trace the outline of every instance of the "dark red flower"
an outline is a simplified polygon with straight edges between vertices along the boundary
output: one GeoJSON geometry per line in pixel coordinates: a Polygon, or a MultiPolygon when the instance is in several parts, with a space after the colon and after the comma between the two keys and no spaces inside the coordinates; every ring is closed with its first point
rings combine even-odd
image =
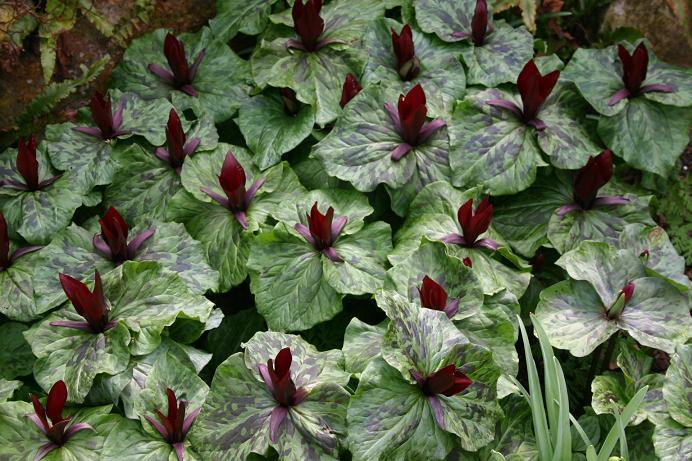
{"type": "Polygon", "coordinates": [[[488,198],[484,198],[479,204],[474,213],[472,209],[473,205],[473,199],[470,199],[459,208],[457,213],[458,221],[462,229],[462,233],[466,246],[472,246],[477,240],[480,235],[487,231],[491,222],[493,213],[493,207],[490,203],[488,198]]]}
{"type": "Polygon", "coordinates": [[[185,157],[192,155],[202,141],[198,138],[193,138],[188,141],[184,132],[181,121],[175,109],[170,109],[169,116],[165,132],[166,136],[167,148],[160,147],[156,149],[155,154],[158,158],[168,163],[179,175],[181,170],[185,157]]]}
{"type": "Polygon", "coordinates": [[[183,400],[178,401],[173,390],[167,387],[166,391],[168,404],[168,410],[165,416],[159,409],[155,409],[155,413],[159,421],[149,416],[144,416],[167,442],[174,448],[179,461],[184,461],[184,442],[188,433],[201,409],[201,407],[191,412],[186,416],[187,402],[183,400]]]}
{"type": "Polygon", "coordinates": [[[10,255],[10,243],[8,227],[4,216],[2,212],[0,212],[0,273],[10,267],[15,260],[24,255],[42,248],[42,246],[30,246],[17,249],[10,255]]]}
{"type": "Polygon", "coordinates": [[[405,96],[402,93],[399,98],[397,108],[389,103],[385,103],[385,108],[395,129],[400,136],[403,142],[390,153],[392,161],[398,161],[411,150],[416,146],[422,144],[434,133],[447,124],[441,119],[432,120],[431,122],[425,123],[427,112],[425,94],[420,84],[416,84],[405,96]]]}
{"type": "Polygon", "coordinates": [[[315,51],[323,45],[319,40],[320,35],[324,32],[324,21],[320,15],[322,4],[322,0],[307,0],[304,4],[302,0],[296,0],[292,9],[292,16],[294,23],[294,30],[301,40],[302,44],[302,48],[306,51],[315,51]]]}
{"type": "Polygon", "coordinates": [[[442,311],[446,313],[448,317],[452,317],[457,313],[459,305],[459,300],[455,299],[448,302],[448,296],[444,288],[439,284],[426,275],[423,279],[422,284],[418,289],[421,303],[423,307],[428,309],[442,311]]]}
{"type": "Polygon", "coordinates": [[[346,77],[343,86],[342,90],[342,94],[340,102],[340,106],[344,108],[348,102],[352,99],[363,89],[353,74],[349,73],[346,77]]]}
{"type": "Polygon", "coordinates": [[[418,136],[425,121],[427,113],[425,93],[419,83],[409,91],[406,96],[400,95],[398,102],[398,112],[401,125],[401,134],[404,141],[413,146],[417,145],[418,141],[418,136]]]}
{"type": "Polygon", "coordinates": [[[523,107],[523,117],[526,122],[535,120],[543,103],[547,98],[556,84],[560,74],[559,69],[542,76],[539,71],[533,60],[530,60],[524,67],[517,80],[517,84],[522,101],[523,107]]]}
{"type": "Polygon", "coordinates": [[[16,160],[17,169],[23,178],[28,189],[33,191],[39,189],[39,165],[36,156],[36,138],[32,135],[27,142],[20,138],[18,145],[18,154],[16,160]]]}
{"type": "Polygon", "coordinates": [[[415,53],[412,31],[408,24],[403,26],[400,34],[398,34],[391,28],[392,45],[397,61],[397,66],[398,72],[402,80],[409,81],[418,76],[420,72],[420,62],[415,53]]]}
{"type": "Polygon", "coordinates": [[[307,397],[307,392],[303,387],[297,388],[290,374],[290,369],[292,361],[292,355],[290,349],[287,347],[280,350],[276,355],[274,360],[269,359],[266,365],[262,364],[259,365],[259,371],[262,378],[277,404],[277,406],[272,410],[270,418],[270,439],[274,444],[277,441],[280,428],[288,413],[288,408],[294,406],[298,405],[307,397]]]}
{"type": "Polygon", "coordinates": [[[222,205],[230,210],[244,229],[248,228],[246,212],[251,202],[258,190],[265,182],[265,178],[260,178],[253,182],[250,188],[246,190],[245,186],[246,180],[245,170],[230,151],[226,155],[218,180],[221,187],[225,193],[225,197],[212,191],[209,187],[201,187],[202,192],[203,192],[222,205]]]}
{"type": "Polygon", "coordinates": [[[583,209],[589,209],[595,201],[599,189],[609,182],[613,174],[613,167],[612,154],[610,150],[606,150],[595,157],[590,157],[586,165],[576,172],[573,182],[573,197],[576,203],[583,209]]]}
{"type": "Polygon", "coordinates": [[[473,41],[476,46],[481,46],[483,45],[488,26],[488,9],[486,0],[477,0],[474,15],[471,22],[472,31],[471,36],[473,41]]]}
{"type": "Polygon", "coordinates": [[[637,46],[635,50],[631,55],[623,45],[618,44],[618,55],[622,65],[622,79],[624,88],[615,93],[607,103],[612,106],[616,104],[621,100],[627,97],[633,97],[648,92],[665,92],[667,93],[675,91],[672,86],[665,84],[651,84],[642,86],[642,83],[646,80],[649,60],[648,51],[643,42],[637,46]]]}
{"type": "Polygon", "coordinates": [[[285,87],[286,88],[280,88],[279,92],[283,102],[284,107],[284,111],[290,116],[295,116],[299,112],[301,105],[299,101],[297,100],[295,91],[289,88],[285,87]]]}
{"type": "Polygon", "coordinates": [[[205,50],[200,51],[197,55],[192,65],[188,64],[183,43],[176,38],[173,34],[169,33],[165,36],[164,45],[164,54],[167,60],[170,70],[169,71],[155,64],[149,64],[147,69],[155,75],[168,83],[175,88],[192,96],[197,96],[197,93],[192,84],[195,78],[197,70],[205,54],[205,50]]]}
{"type": "Polygon", "coordinates": [[[78,314],[84,318],[87,322],[57,321],[50,322],[50,326],[59,326],[79,329],[96,333],[102,333],[115,326],[116,322],[109,320],[109,310],[108,303],[103,292],[100,275],[97,270],[95,273],[95,281],[94,290],[92,293],[85,284],[80,281],[62,273],[59,274],[60,282],[67,297],[73,305],[78,314]]]}
{"type": "Polygon", "coordinates": [[[298,223],[294,227],[308,243],[310,243],[317,251],[321,252],[331,260],[335,262],[339,262],[343,261],[338,255],[333,247],[334,243],[345,226],[348,220],[347,216],[341,216],[334,219],[334,209],[330,206],[324,216],[319,210],[316,201],[312,207],[309,214],[306,214],[308,226],[298,223]]]}
{"type": "Polygon", "coordinates": [[[426,275],[423,279],[422,284],[418,289],[422,306],[434,310],[444,310],[447,304],[447,294],[444,288],[436,282],[426,275]]]}
{"type": "Polygon", "coordinates": [[[155,231],[152,229],[144,231],[138,234],[128,243],[129,227],[123,218],[115,208],[110,207],[107,211],[103,218],[99,220],[101,233],[94,236],[93,241],[94,246],[98,251],[116,264],[120,264],[127,260],[132,260],[143,243],[153,235],[155,231]]]}
{"type": "Polygon", "coordinates": [[[110,97],[95,90],[89,103],[92,119],[98,128],[88,127],[75,127],[74,130],[78,131],[105,141],[108,141],[128,132],[120,129],[122,122],[122,117],[124,109],[124,102],[120,103],[114,114],[112,110],[110,97]]]}
{"type": "Polygon", "coordinates": [[[462,392],[474,382],[468,377],[458,368],[454,364],[450,364],[433,373],[427,377],[420,380],[416,378],[416,374],[412,373],[425,394],[429,396],[441,394],[450,397],[462,392]]]}
{"type": "Polygon", "coordinates": [[[87,423],[70,424],[72,419],[71,417],[63,417],[62,414],[68,395],[67,388],[63,380],[59,380],[53,384],[48,394],[45,408],[34,394],[29,394],[34,408],[34,414],[27,415],[49,441],[39,448],[34,460],[40,460],[53,450],[61,446],[71,437],[78,432],[85,429],[95,430],[87,423]]]}
{"type": "Polygon", "coordinates": [[[473,266],[472,261],[470,257],[465,257],[463,260],[463,264],[467,267],[472,268],[473,266]]]}

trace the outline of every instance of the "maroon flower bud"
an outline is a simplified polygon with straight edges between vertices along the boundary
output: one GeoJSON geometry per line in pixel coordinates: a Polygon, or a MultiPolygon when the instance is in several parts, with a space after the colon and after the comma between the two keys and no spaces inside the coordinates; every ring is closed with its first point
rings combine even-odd
{"type": "Polygon", "coordinates": [[[67,297],[73,305],[78,314],[84,318],[87,322],[54,321],[49,324],[52,326],[59,326],[78,329],[95,333],[102,333],[115,326],[117,322],[109,321],[109,310],[108,303],[103,292],[100,275],[98,271],[95,272],[95,281],[94,290],[92,293],[85,284],[80,281],[62,273],[59,274],[60,282],[67,297]]]}
{"type": "Polygon", "coordinates": [[[53,385],[49,391],[45,408],[34,394],[29,394],[34,408],[34,414],[27,415],[31,420],[46,437],[49,441],[39,448],[34,460],[39,460],[45,457],[53,450],[60,447],[70,438],[78,432],[85,429],[94,430],[89,424],[85,423],[71,424],[72,417],[63,417],[62,414],[68,395],[67,388],[63,380],[59,380],[53,385]]]}
{"type": "Polygon", "coordinates": [[[283,103],[284,107],[284,111],[290,116],[295,116],[299,112],[301,104],[297,99],[295,91],[289,88],[285,87],[286,88],[280,88],[279,90],[283,103]]]}
{"type": "Polygon", "coordinates": [[[472,268],[473,266],[472,261],[470,257],[465,257],[463,260],[463,264],[467,267],[472,268]]]}
{"type": "Polygon", "coordinates": [[[340,102],[340,106],[344,108],[348,102],[352,99],[363,89],[353,74],[349,73],[346,77],[343,86],[342,90],[342,94],[340,102]]]}
{"type": "Polygon", "coordinates": [[[472,31],[471,36],[473,41],[476,46],[481,46],[483,45],[488,26],[488,9],[486,0],[477,0],[474,15],[471,22],[472,31]]]}
{"type": "Polygon", "coordinates": [[[120,129],[122,122],[122,117],[124,109],[124,103],[120,103],[114,114],[112,110],[110,97],[95,90],[89,103],[92,119],[98,128],[88,127],[75,127],[74,130],[97,138],[106,141],[111,140],[128,132],[120,129]]]}
{"type": "Polygon", "coordinates": [[[267,178],[260,178],[253,182],[250,188],[246,190],[245,186],[246,180],[246,176],[245,171],[241,164],[237,161],[232,152],[228,151],[222,166],[221,173],[218,177],[220,186],[224,190],[226,197],[222,196],[214,192],[209,187],[202,187],[201,191],[223,206],[229,209],[234,215],[239,223],[245,229],[249,228],[246,213],[251,202],[258,190],[264,183],[267,178]]]}
{"type": "Polygon", "coordinates": [[[308,0],[303,4],[303,0],[296,0],[292,9],[292,16],[294,23],[294,30],[301,40],[302,44],[302,48],[306,51],[315,51],[320,48],[319,36],[324,32],[324,22],[320,15],[322,4],[322,0],[308,0]]]}
{"type": "Polygon", "coordinates": [[[574,177],[573,184],[573,197],[575,202],[583,209],[590,209],[595,202],[599,189],[609,182],[613,174],[613,167],[612,154],[610,150],[605,150],[596,157],[590,157],[585,166],[578,170],[574,177]]]}
{"type": "Polygon", "coordinates": [[[618,55],[622,65],[622,79],[624,88],[616,92],[607,103],[611,106],[614,105],[624,98],[634,97],[647,92],[674,92],[674,88],[666,84],[651,84],[642,86],[642,83],[646,80],[649,60],[648,51],[642,41],[631,55],[624,46],[618,44],[618,55]]]}
{"type": "Polygon", "coordinates": [[[453,317],[458,311],[459,301],[458,298],[448,302],[448,296],[444,288],[439,284],[426,275],[423,279],[422,285],[418,288],[421,304],[424,308],[441,311],[445,312],[449,318],[453,317]]]}
{"type": "Polygon", "coordinates": [[[155,150],[155,154],[158,158],[167,163],[179,174],[180,174],[185,157],[192,155],[198,147],[201,141],[199,138],[193,138],[188,141],[184,132],[181,121],[174,108],[170,110],[166,130],[167,148],[160,147],[155,150]]]}
{"type": "Polygon", "coordinates": [[[402,80],[409,81],[417,77],[420,72],[420,61],[415,55],[414,45],[411,27],[406,23],[398,36],[393,28],[391,31],[392,43],[393,49],[397,59],[397,66],[398,72],[402,80]]]}
{"type": "Polygon", "coordinates": [[[413,146],[417,145],[418,141],[418,136],[425,121],[427,113],[425,94],[420,84],[418,84],[410,90],[406,96],[400,95],[398,102],[398,108],[399,118],[401,122],[401,131],[402,139],[407,143],[413,146]]]}
{"type": "Polygon", "coordinates": [[[184,442],[186,437],[201,409],[201,407],[191,412],[186,417],[187,402],[183,400],[178,401],[172,389],[168,388],[166,390],[168,405],[168,410],[165,416],[159,409],[155,409],[155,413],[159,421],[149,416],[144,416],[166,441],[174,448],[179,461],[184,461],[184,442]]]}
{"type": "Polygon", "coordinates": [[[338,255],[332,246],[347,223],[348,219],[346,216],[341,216],[334,219],[334,209],[330,206],[324,216],[319,210],[316,201],[312,207],[310,213],[306,215],[308,226],[298,223],[294,227],[308,243],[312,245],[315,250],[321,252],[331,260],[335,262],[340,262],[344,261],[338,255]]]}
{"type": "Polygon", "coordinates": [[[474,382],[468,377],[458,368],[453,363],[442,368],[420,381],[419,385],[427,396],[441,394],[450,397],[462,392],[474,382]]]}
{"type": "Polygon", "coordinates": [[[547,99],[558,80],[561,71],[556,70],[544,76],[541,75],[533,60],[529,60],[518,77],[517,84],[523,104],[523,117],[526,122],[532,121],[536,118],[543,103],[547,99]]]}
{"type": "Polygon", "coordinates": [[[484,198],[479,204],[474,213],[472,209],[474,199],[470,199],[459,208],[457,213],[458,221],[462,229],[463,238],[466,246],[473,246],[480,235],[487,231],[491,222],[493,213],[493,207],[490,203],[488,198],[484,198]]]}
{"type": "Polygon", "coordinates": [[[101,234],[96,234],[93,239],[93,245],[99,252],[116,264],[120,264],[125,261],[134,259],[137,252],[147,239],[148,239],[155,233],[154,229],[147,230],[137,234],[128,244],[128,239],[129,229],[125,221],[115,208],[110,207],[107,211],[103,218],[99,220],[101,230],[101,234]]]}
{"type": "Polygon", "coordinates": [[[173,34],[169,33],[165,36],[164,45],[164,54],[169,65],[170,71],[167,70],[155,64],[148,64],[148,70],[155,75],[165,81],[176,89],[182,91],[191,96],[196,97],[197,93],[192,84],[195,78],[197,70],[205,54],[205,50],[200,51],[197,55],[192,65],[189,65],[186,56],[183,43],[176,38],[173,34]]]}
{"type": "Polygon", "coordinates": [[[28,190],[34,191],[39,189],[39,165],[36,156],[36,138],[32,135],[26,143],[22,138],[18,141],[18,154],[16,160],[17,170],[24,179],[25,184],[28,190]]]}
{"type": "Polygon", "coordinates": [[[634,292],[635,286],[633,283],[629,283],[625,285],[621,291],[624,297],[625,305],[630,301],[632,297],[634,292]]]}

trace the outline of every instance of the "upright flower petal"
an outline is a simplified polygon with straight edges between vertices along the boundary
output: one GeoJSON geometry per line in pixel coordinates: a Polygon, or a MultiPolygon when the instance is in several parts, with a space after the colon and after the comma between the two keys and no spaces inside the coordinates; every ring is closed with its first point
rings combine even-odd
{"type": "Polygon", "coordinates": [[[39,165],[36,156],[36,138],[32,135],[27,142],[26,140],[20,138],[18,144],[18,152],[16,160],[17,169],[22,177],[23,177],[27,188],[32,191],[39,189],[39,165]]]}
{"type": "Polygon", "coordinates": [[[113,261],[118,262],[122,262],[128,259],[128,236],[129,230],[125,221],[114,207],[110,207],[107,211],[103,218],[99,220],[101,231],[101,235],[111,251],[113,261]]]}
{"type": "Polygon", "coordinates": [[[243,167],[236,159],[230,150],[226,156],[222,168],[221,173],[218,177],[219,183],[224,191],[228,199],[229,207],[233,210],[246,210],[246,190],[245,186],[246,182],[246,175],[243,167]]]}
{"type": "Polygon", "coordinates": [[[169,111],[169,116],[165,132],[166,132],[167,147],[168,149],[170,167],[176,168],[181,167],[186,156],[185,149],[186,137],[179,117],[174,108],[169,111]]]}
{"type": "Polygon", "coordinates": [[[115,136],[115,132],[113,120],[113,116],[110,97],[103,94],[98,91],[95,91],[90,101],[91,118],[100,130],[102,139],[106,140],[111,139],[115,136]]]}
{"type": "Polygon", "coordinates": [[[590,157],[586,165],[576,172],[573,182],[573,197],[576,203],[583,209],[588,209],[592,207],[597,196],[599,189],[609,182],[613,174],[613,169],[612,154],[610,150],[605,150],[596,157],[590,157]]]}
{"type": "Polygon", "coordinates": [[[463,391],[474,382],[469,378],[458,368],[453,364],[449,364],[428,376],[424,379],[417,379],[424,393],[429,396],[441,394],[450,397],[463,391]]]}
{"type": "Polygon", "coordinates": [[[630,55],[626,48],[622,44],[618,45],[618,53],[622,66],[622,79],[625,87],[631,95],[638,95],[642,83],[646,78],[648,67],[648,52],[643,42],[637,46],[634,52],[630,55]]]}
{"type": "MultiPolygon", "coordinates": [[[[87,286],[83,283],[63,273],[59,274],[61,284],[66,295],[76,310],[86,321],[91,331],[97,333],[103,332],[114,326],[114,322],[108,323],[108,306],[102,288],[100,274],[96,270],[95,277],[95,284],[94,291],[90,292],[87,286]]],[[[54,326],[62,326],[75,328],[79,328],[78,324],[73,326],[72,322],[50,322],[54,326]]]]}
{"type": "Polygon", "coordinates": [[[398,34],[391,28],[392,45],[397,61],[397,66],[399,75],[403,80],[408,81],[416,77],[420,72],[420,62],[415,55],[414,45],[411,27],[407,24],[403,26],[400,34],[398,34]]]}
{"type": "Polygon", "coordinates": [[[477,46],[483,46],[488,24],[488,9],[486,0],[477,0],[474,15],[471,22],[472,34],[471,34],[473,42],[477,46]]]}
{"type": "Polygon", "coordinates": [[[407,143],[414,146],[418,144],[419,134],[424,123],[427,112],[425,94],[420,84],[416,84],[406,95],[400,95],[398,102],[398,111],[401,127],[401,135],[403,140],[407,143]]]}
{"type": "Polygon", "coordinates": [[[306,51],[317,51],[319,43],[318,39],[324,30],[324,22],[320,15],[322,4],[322,0],[307,0],[304,4],[302,0],[296,0],[292,9],[292,16],[294,23],[294,30],[301,39],[303,45],[306,51]]]}
{"type": "Polygon", "coordinates": [[[447,294],[443,287],[426,275],[423,279],[422,284],[418,289],[422,306],[430,309],[442,311],[447,305],[447,294]]]}
{"type": "Polygon", "coordinates": [[[315,202],[312,207],[310,212],[307,216],[308,225],[310,233],[314,240],[316,249],[321,251],[323,249],[331,246],[334,240],[331,231],[334,214],[334,210],[331,206],[324,215],[320,212],[317,206],[317,202],[315,202]]]}
{"type": "Polygon", "coordinates": [[[340,106],[344,108],[348,102],[352,99],[363,89],[353,74],[349,73],[346,77],[342,89],[342,94],[340,102],[340,106]]]}
{"type": "Polygon", "coordinates": [[[529,60],[517,78],[517,84],[523,105],[522,113],[525,122],[530,122],[536,118],[543,103],[547,98],[556,84],[560,74],[560,70],[556,70],[544,76],[541,75],[533,60],[529,60]]]}
{"type": "Polygon", "coordinates": [[[174,77],[174,81],[177,87],[179,87],[190,83],[188,62],[187,61],[183,44],[173,34],[169,33],[165,36],[164,45],[164,53],[174,77]]]}
{"type": "Polygon", "coordinates": [[[473,246],[480,235],[487,231],[491,222],[493,213],[493,207],[490,203],[487,197],[477,207],[474,214],[472,207],[473,205],[473,199],[470,199],[461,206],[458,210],[457,216],[462,232],[465,246],[473,246]]]}
{"type": "Polygon", "coordinates": [[[67,388],[63,380],[58,380],[51,388],[47,397],[46,412],[53,424],[55,424],[63,420],[62,416],[62,412],[67,399],[67,388]]]}

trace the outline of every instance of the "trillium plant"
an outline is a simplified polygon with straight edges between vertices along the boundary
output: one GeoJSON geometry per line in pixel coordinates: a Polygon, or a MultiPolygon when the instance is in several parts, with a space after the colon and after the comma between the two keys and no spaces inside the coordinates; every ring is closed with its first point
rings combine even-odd
{"type": "Polygon", "coordinates": [[[64,382],[61,380],[55,383],[51,388],[48,394],[45,408],[34,394],[29,394],[34,408],[34,414],[27,415],[48,440],[36,453],[35,460],[40,460],[47,456],[50,452],[60,447],[73,436],[80,431],[89,429],[94,432],[94,428],[85,422],[75,423],[71,417],[63,417],[62,413],[68,396],[67,388],[64,382]]]}
{"type": "Polygon", "coordinates": [[[188,405],[186,401],[177,399],[173,390],[167,387],[166,392],[168,407],[167,414],[162,413],[160,409],[155,409],[156,419],[150,416],[145,416],[146,420],[154,427],[164,440],[174,448],[177,457],[179,461],[184,461],[184,442],[194,422],[202,408],[198,408],[186,414],[188,405]]]}
{"type": "Polygon", "coordinates": [[[167,70],[155,64],[149,64],[147,67],[149,71],[176,89],[181,91],[191,96],[196,97],[197,93],[193,85],[198,68],[205,55],[205,49],[199,51],[190,65],[187,59],[183,43],[176,38],[173,34],[168,33],[165,38],[163,51],[169,66],[170,70],[167,70]]]}
{"type": "Polygon", "coordinates": [[[588,15],[566,13],[568,3],[528,1],[450,0],[217,0],[215,17],[189,31],[173,22],[129,40],[125,49],[92,65],[78,80],[52,83],[1,137],[0,159],[0,461],[249,461],[424,461],[688,460],[692,435],[692,320],[686,164],[692,113],[692,70],[667,64],[657,57],[659,42],[621,40],[623,34],[602,35],[596,48],[575,31],[588,15]],[[87,84],[85,107],[73,107],[79,99],[64,97],[87,84]],[[58,100],[66,99],[50,118],[34,116],[58,100]],[[108,76],[97,75],[109,59],[108,76]]]}

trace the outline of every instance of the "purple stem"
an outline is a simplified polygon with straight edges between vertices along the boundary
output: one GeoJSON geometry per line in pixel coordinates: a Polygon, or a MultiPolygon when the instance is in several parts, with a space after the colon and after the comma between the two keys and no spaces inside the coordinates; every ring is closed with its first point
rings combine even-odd
{"type": "Polygon", "coordinates": [[[452,318],[458,312],[459,306],[459,299],[455,299],[453,300],[447,304],[443,310],[446,314],[448,318],[452,318]]]}
{"type": "Polygon", "coordinates": [[[272,410],[270,417],[270,439],[272,443],[277,443],[280,429],[282,424],[285,420],[288,414],[288,410],[286,407],[279,405],[272,410]]]}
{"type": "Polygon", "coordinates": [[[347,223],[348,221],[348,217],[346,216],[339,216],[334,219],[332,223],[331,230],[331,231],[333,238],[336,238],[340,234],[347,223]]]}
{"type": "Polygon", "coordinates": [[[174,448],[178,461],[184,461],[184,442],[180,442],[172,444],[173,449],[174,448]]]}
{"type": "Polygon", "coordinates": [[[303,387],[299,387],[294,394],[293,399],[293,404],[294,406],[300,404],[308,395],[308,391],[303,387]]]}
{"type": "Polygon", "coordinates": [[[523,116],[523,112],[516,104],[510,101],[502,99],[492,99],[485,101],[488,105],[509,111],[515,115],[520,118],[523,116]]]}
{"type": "Polygon", "coordinates": [[[150,72],[165,81],[170,84],[174,84],[175,82],[174,75],[170,71],[159,66],[155,64],[149,64],[147,67],[150,72]]]}
{"type": "Polygon", "coordinates": [[[225,207],[229,207],[229,203],[227,197],[225,197],[217,193],[213,192],[210,188],[206,187],[201,187],[200,190],[206,194],[214,200],[220,204],[225,207]]]}
{"type": "Polygon", "coordinates": [[[409,372],[410,376],[414,379],[419,386],[420,387],[424,386],[425,380],[423,376],[420,372],[419,372],[413,369],[410,369],[409,372]]]}
{"type": "Polygon", "coordinates": [[[556,212],[558,216],[562,217],[563,216],[569,213],[582,209],[582,207],[575,203],[573,204],[564,205],[558,208],[556,212]]]}
{"type": "Polygon", "coordinates": [[[170,161],[170,157],[169,153],[167,149],[163,147],[159,147],[155,150],[154,155],[161,160],[167,163],[170,161]]]}
{"type": "Polygon", "coordinates": [[[189,68],[189,78],[191,82],[194,81],[199,66],[203,58],[204,58],[206,49],[202,49],[197,55],[193,63],[189,68]]]}
{"type": "Polygon", "coordinates": [[[493,251],[497,250],[498,246],[497,242],[491,239],[485,238],[478,240],[474,243],[474,247],[482,247],[487,248],[493,251]]]}
{"type": "Polygon", "coordinates": [[[253,182],[251,186],[246,192],[245,202],[249,207],[249,204],[253,199],[260,187],[266,182],[266,178],[262,177],[253,182]]]}
{"type": "Polygon", "coordinates": [[[403,156],[413,149],[413,146],[409,145],[408,143],[402,142],[392,151],[390,155],[392,161],[396,162],[400,161],[403,156]]]}
{"type": "Polygon", "coordinates": [[[530,126],[531,126],[537,130],[538,131],[542,131],[546,128],[546,124],[541,120],[537,118],[536,118],[525,123],[530,126]]]}
{"type": "Polygon", "coordinates": [[[668,93],[675,92],[675,88],[670,85],[664,84],[650,84],[644,86],[640,88],[639,93],[640,94],[651,92],[661,92],[668,93]]]}
{"type": "Polygon", "coordinates": [[[74,127],[73,130],[91,136],[95,137],[99,139],[103,139],[101,132],[98,128],[92,127],[74,127]]]}
{"type": "Polygon", "coordinates": [[[435,119],[425,124],[420,131],[418,137],[418,142],[421,143],[425,142],[432,134],[446,125],[445,121],[441,119],[435,119]]]}
{"type": "Polygon", "coordinates": [[[194,88],[191,84],[185,84],[179,88],[179,90],[193,97],[197,97],[198,95],[197,91],[194,88]]]}
{"type": "Polygon", "coordinates": [[[108,259],[112,259],[113,256],[110,248],[100,234],[95,234],[92,240],[93,245],[95,249],[108,259]]]}
{"type": "Polygon", "coordinates": [[[96,432],[95,430],[90,424],[86,423],[76,423],[78,424],[74,424],[67,429],[64,434],[66,438],[72,437],[75,434],[80,431],[85,430],[90,430],[94,432],[96,432]]]}
{"type": "Polygon", "coordinates": [[[274,390],[274,389],[270,375],[266,364],[259,364],[258,367],[259,372],[265,384],[271,393],[273,394],[274,390]]]}
{"type": "Polygon", "coordinates": [[[441,403],[439,399],[436,395],[431,395],[426,398],[433,412],[436,421],[439,427],[444,430],[446,426],[445,427],[444,414],[442,408],[441,403]]]}
{"type": "Polygon", "coordinates": [[[402,129],[401,128],[401,123],[398,111],[395,106],[389,103],[384,103],[384,107],[397,133],[401,134],[402,129]]]}
{"type": "Polygon", "coordinates": [[[450,233],[440,239],[441,242],[449,244],[465,245],[465,242],[464,237],[457,233],[450,233]]]}
{"type": "Polygon", "coordinates": [[[62,175],[62,173],[60,174],[44,180],[39,183],[39,188],[42,189],[51,185],[57,181],[62,175]]]}
{"type": "Polygon", "coordinates": [[[183,152],[184,152],[186,156],[190,156],[196,151],[199,146],[201,142],[201,138],[193,138],[189,140],[188,141],[183,148],[183,152]]]}
{"type": "Polygon", "coordinates": [[[132,259],[136,254],[137,252],[144,243],[147,240],[153,236],[155,232],[155,229],[149,229],[144,231],[143,231],[136,235],[129,243],[127,247],[128,249],[128,254],[132,259]]]}
{"type": "Polygon", "coordinates": [[[623,99],[624,99],[630,96],[630,91],[625,88],[623,88],[619,90],[610,98],[607,105],[611,106],[615,105],[623,99]]]}
{"type": "Polygon", "coordinates": [[[34,246],[29,246],[21,248],[18,249],[13,252],[10,258],[10,262],[14,262],[15,261],[22,256],[40,249],[44,247],[40,245],[36,245],[34,246]]]}
{"type": "Polygon", "coordinates": [[[470,36],[470,35],[472,35],[467,32],[454,32],[450,35],[454,38],[466,38],[470,36]]]}
{"type": "Polygon", "coordinates": [[[75,329],[88,332],[94,332],[88,322],[80,321],[53,321],[48,325],[52,326],[63,327],[75,329]]]}
{"type": "Polygon", "coordinates": [[[39,461],[42,459],[52,451],[60,446],[52,442],[48,442],[40,447],[36,454],[34,458],[34,461],[39,461]]]}
{"type": "Polygon", "coordinates": [[[183,424],[182,430],[183,434],[187,434],[193,423],[201,411],[201,407],[193,411],[188,414],[185,418],[183,424]]]}
{"type": "Polygon", "coordinates": [[[164,439],[168,437],[168,433],[164,426],[157,421],[153,418],[149,416],[145,416],[145,418],[160,434],[164,439]]]}
{"type": "Polygon", "coordinates": [[[233,215],[244,230],[247,230],[249,226],[248,225],[247,216],[245,211],[233,211],[233,215]]]}
{"type": "Polygon", "coordinates": [[[113,115],[112,119],[112,123],[114,131],[115,132],[114,137],[115,137],[121,134],[125,134],[126,132],[119,130],[122,123],[124,108],[124,102],[120,102],[117,109],[113,115]]]}
{"type": "Polygon", "coordinates": [[[620,196],[606,196],[604,197],[599,197],[594,200],[592,207],[608,206],[617,205],[624,205],[629,204],[630,200],[624,197],[620,196]]]}
{"type": "Polygon", "coordinates": [[[25,191],[29,190],[27,186],[22,182],[16,180],[10,179],[8,179],[3,181],[1,185],[7,187],[13,188],[19,190],[25,191]]]}
{"type": "Polygon", "coordinates": [[[44,435],[46,434],[46,430],[43,425],[43,424],[36,414],[32,413],[26,415],[38,428],[44,435]]]}
{"type": "Polygon", "coordinates": [[[308,227],[306,225],[299,223],[298,223],[294,225],[294,229],[311,245],[314,247],[316,243],[314,238],[310,232],[308,227]]]}
{"type": "Polygon", "coordinates": [[[329,247],[322,250],[322,254],[324,255],[333,262],[343,262],[343,259],[337,254],[336,250],[332,247],[329,247]]]}

